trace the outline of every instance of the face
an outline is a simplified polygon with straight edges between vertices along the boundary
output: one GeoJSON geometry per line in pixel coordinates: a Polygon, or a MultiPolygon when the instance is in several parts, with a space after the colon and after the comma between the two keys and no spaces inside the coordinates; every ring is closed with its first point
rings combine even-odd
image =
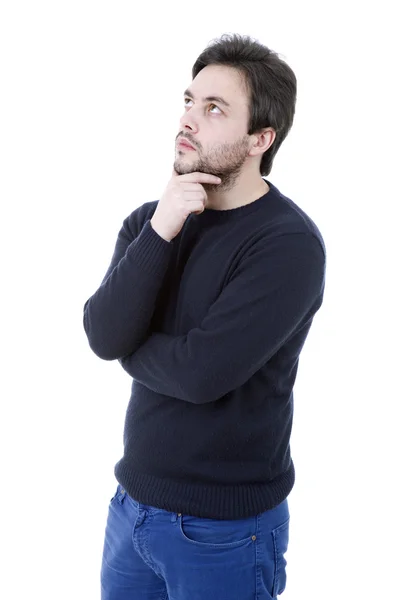
{"type": "Polygon", "coordinates": [[[219,189],[230,189],[241,172],[247,158],[251,140],[247,132],[249,109],[248,96],[240,75],[234,68],[218,65],[209,65],[200,71],[184,94],[184,113],[180,121],[180,130],[176,138],[176,153],[174,167],[177,174],[185,174],[193,172],[203,172],[221,177],[222,183],[215,187],[219,189]],[[178,144],[182,138],[194,146],[193,150],[178,144]]]}

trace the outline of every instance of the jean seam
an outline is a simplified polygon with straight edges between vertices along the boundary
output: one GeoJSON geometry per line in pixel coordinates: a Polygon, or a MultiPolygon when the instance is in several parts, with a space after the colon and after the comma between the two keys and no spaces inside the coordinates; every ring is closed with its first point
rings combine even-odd
{"type": "Polygon", "coordinates": [[[147,515],[147,519],[148,533],[146,536],[144,544],[144,553],[146,561],[149,566],[154,572],[157,576],[164,580],[164,579],[156,564],[152,558],[149,549],[148,545],[150,532],[150,528],[154,518],[154,513],[150,512],[147,515]]]}
{"type": "Polygon", "coordinates": [[[256,563],[256,588],[255,600],[258,600],[260,595],[261,579],[261,559],[260,554],[261,550],[260,545],[260,530],[261,532],[260,523],[260,516],[258,513],[256,523],[256,539],[255,543],[256,563]]]}
{"type": "Polygon", "coordinates": [[[273,588],[273,592],[274,596],[278,595],[276,593],[278,585],[280,570],[280,564],[278,548],[277,543],[277,538],[280,534],[280,530],[284,527],[289,523],[289,517],[285,522],[280,525],[273,530],[272,531],[273,542],[274,548],[274,569],[273,588]]]}

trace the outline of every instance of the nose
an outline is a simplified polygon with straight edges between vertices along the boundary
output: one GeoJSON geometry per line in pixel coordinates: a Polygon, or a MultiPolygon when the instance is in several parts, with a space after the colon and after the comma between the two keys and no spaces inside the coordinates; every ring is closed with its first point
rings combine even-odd
{"type": "Polygon", "coordinates": [[[191,111],[186,111],[183,115],[180,120],[180,126],[182,131],[189,131],[195,133],[198,131],[198,125],[191,111]]]}

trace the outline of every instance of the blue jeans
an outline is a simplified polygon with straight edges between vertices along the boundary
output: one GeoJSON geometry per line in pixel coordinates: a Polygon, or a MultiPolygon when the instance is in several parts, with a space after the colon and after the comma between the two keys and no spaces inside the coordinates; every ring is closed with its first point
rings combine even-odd
{"type": "Polygon", "coordinates": [[[289,512],[287,499],[276,507],[253,517],[237,520],[221,520],[195,517],[171,512],[142,504],[131,498],[119,484],[116,493],[110,502],[106,527],[101,570],[101,600],[273,600],[286,588],[286,560],[284,556],[288,546],[289,532],[289,512]]]}

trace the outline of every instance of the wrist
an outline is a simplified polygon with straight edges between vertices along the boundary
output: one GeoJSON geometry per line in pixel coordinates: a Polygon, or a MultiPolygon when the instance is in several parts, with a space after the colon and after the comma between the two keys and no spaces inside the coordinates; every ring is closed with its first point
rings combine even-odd
{"type": "Polygon", "coordinates": [[[167,242],[170,242],[171,240],[172,239],[165,235],[159,227],[157,223],[152,218],[150,221],[150,223],[153,229],[157,235],[163,239],[167,242]]]}

